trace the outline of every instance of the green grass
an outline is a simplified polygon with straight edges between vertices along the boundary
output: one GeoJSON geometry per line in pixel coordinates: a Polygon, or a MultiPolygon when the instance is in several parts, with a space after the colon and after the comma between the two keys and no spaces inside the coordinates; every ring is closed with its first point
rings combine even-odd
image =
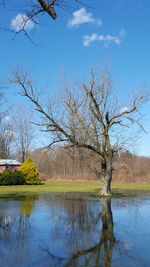
{"type": "MultiPolygon", "coordinates": [[[[0,186],[0,197],[3,197],[13,195],[18,196],[30,194],[34,194],[53,193],[74,193],[72,192],[88,193],[96,196],[101,187],[101,184],[97,182],[77,182],[55,181],[49,181],[47,182],[46,182],[42,185],[30,185],[10,186],[0,186]]],[[[128,192],[124,193],[123,194],[123,195],[127,194],[128,195],[132,193],[132,191],[137,191],[137,193],[141,191],[150,192],[150,184],[115,184],[111,186],[113,190],[117,190],[117,192],[123,192],[124,190],[128,192]]]]}
{"type": "Polygon", "coordinates": [[[117,189],[132,190],[148,190],[149,192],[150,188],[150,184],[114,184],[112,187],[112,188],[117,189]]]}

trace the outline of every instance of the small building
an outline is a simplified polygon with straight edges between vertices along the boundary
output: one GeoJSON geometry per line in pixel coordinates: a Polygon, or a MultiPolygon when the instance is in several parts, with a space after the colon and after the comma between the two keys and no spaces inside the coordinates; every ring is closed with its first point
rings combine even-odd
{"type": "Polygon", "coordinates": [[[16,160],[8,159],[0,159],[0,173],[6,170],[18,170],[19,166],[21,166],[21,163],[16,160]]]}

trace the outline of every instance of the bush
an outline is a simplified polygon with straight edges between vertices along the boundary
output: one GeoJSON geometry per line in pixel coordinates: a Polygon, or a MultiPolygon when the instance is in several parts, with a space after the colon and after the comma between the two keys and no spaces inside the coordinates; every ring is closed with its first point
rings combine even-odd
{"type": "Polygon", "coordinates": [[[34,185],[41,184],[41,179],[40,181],[39,174],[38,169],[37,169],[35,164],[32,159],[33,158],[29,158],[19,167],[19,171],[23,173],[25,175],[26,179],[26,184],[34,185]]]}
{"type": "Polygon", "coordinates": [[[21,185],[26,184],[26,180],[25,176],[22,172],[18,171],[7,170],[2,173],[0,173],[0,185],[21,185]]]}

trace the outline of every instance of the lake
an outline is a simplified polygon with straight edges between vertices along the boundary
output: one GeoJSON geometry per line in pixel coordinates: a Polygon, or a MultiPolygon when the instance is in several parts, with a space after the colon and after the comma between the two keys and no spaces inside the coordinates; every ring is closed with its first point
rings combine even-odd
{"type": "Polygon", "coordinates": [[[94,266],[105,267],[131,267],[136,265],[136,267],[150,267],[150,196],[132,197],[116,198],[108,199],[104,198],[100,199],[89,196],[80,195],[46,194],[37,196],[28,196],[20,198],[0,199],[0,266],[7,267],[13,266],[14,267],[60,267],[94,266]]]}

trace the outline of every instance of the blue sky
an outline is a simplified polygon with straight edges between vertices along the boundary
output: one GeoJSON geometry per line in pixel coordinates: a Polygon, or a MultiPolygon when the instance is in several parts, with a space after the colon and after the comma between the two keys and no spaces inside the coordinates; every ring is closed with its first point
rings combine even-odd
{"type": "MultiPolygon", "coordinates": [[[[13,40],[14,34],[8,31],[0,30],[1,39],[0,44],[0,68],[1,66],[0,79],[2,80],[10,76],[11,69],[16,66],[23,66],[28,69],[41,81],[48,81],[51,85],[49,89],[51,93],[55,90],[60,81],[61,71],[65,71],[66,75],[69,79],[84,77],[89,71],[92,66],[101,66],[106,59],[109,61],[111,68],[113,78],[118,89],[125,95],[129,94],[143,83],[150,85],[150,18],[149,14],[150,8],[150,0],[89,0],[85,1],[90,4],[91,8],[81,6],[76,10],[63,11],[62,9],[57,9],[58,18],[54,21],[46,15],[38,17],[39,26],[29,22],[26,26],[27,32],[38,45],[34,45],[25,37],[24,33],[17,34],[13,40]]],[[[28,0],[25,1],[15,0],[11,2],[12,7],[8,5],[8,1],[6,0],[6,8],[1,7],[0,26],[9,29],[18,30],[18,22],[24,15],[24,8],[18,8],[18,3],[28,3],[28,0]]],[[[137,149],[138,154],[143,155],[150,156],[150,134],[142,134],[141,144],[137,149]]],[[[25,100],[18,96],[16,88],[11,88],[4,91],[10,103],[21,102],[25,100]]],[[[146,130],[150,133],[149,111],[149,103],[144,107],[144,112],[146,116],[145,125],[146,130]]]]}

